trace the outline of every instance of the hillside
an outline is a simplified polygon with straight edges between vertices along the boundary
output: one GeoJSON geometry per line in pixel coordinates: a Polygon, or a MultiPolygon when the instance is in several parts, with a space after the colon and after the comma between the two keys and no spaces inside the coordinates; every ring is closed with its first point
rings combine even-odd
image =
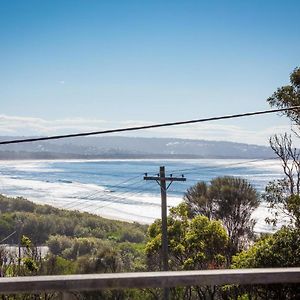
{"type": "MultiPolygon", "coordinates": [[[[182,139],[158,138],[122,137],[116,136],[110,137],[91,137],[67,139],[48,142],[49,141],[19,144],[2,145],[0,149],[0,159],[84,159],[107,158],[205,158],[241,158],[245,159],[252,158],[268,158],[273,157],[273,153],[269,147],[248,144],[223,141],[215,141],[182,139]]],[[[16,137],[0,137],[0,140],[5,140],[16,139],[16,137]]]]}
{"type": "MultiPolygon", "coordinates": [[[[22,234],[29,236],[34,243],[40,245],[45,244],[51,235],[61,235],[76,238],[91,237],[106,240],[114,240],[120,242],[140,242],[144,241],[147,226],[134,223],[129,223],[121,221],[105,219],[105,218],[91,214],[75,211],[71,211],[60,209],[47,205],[42,205],[36,204],[23,198],[13,198],[0,195],[0,210],[1,214],[0,223],[0,241],[11,234],[15,229],[17,232],[20,225],[22,228],[22,234]]],[[[14,244],[18,243],[18,235],[13,235],[5,242],[14,244]]]]}

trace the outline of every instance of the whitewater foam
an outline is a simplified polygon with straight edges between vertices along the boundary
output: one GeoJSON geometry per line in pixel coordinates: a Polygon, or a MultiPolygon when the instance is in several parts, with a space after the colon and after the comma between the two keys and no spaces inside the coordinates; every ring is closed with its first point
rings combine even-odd
{"type": "MultiPolygon", "coordinates": [[[[170,207],[178,205],[182,199],[183,192],[197,180],[209,180],[217,175],[230,175],[239,176],[249,179],[255,187],[262,190],[268,181],[280,177],[280,163],[273,161],[252,162],[237,160],[163,160],[147,160],[74,160],[20,161],[0,161],[1,172],[0,179],[1,193],[10,196],[21,196],[40,204],[48,204],[63,209],[84,211],[109,218],[150,224],[161,215],[159,189],[158,185],[143,182],[142,172],[149,170],[157,170],[157,165],[167,164],[167,170],[179,170],[192,168],[193,172],[187,171],[188,179],[186,183],[176,185],[176,189],[181,191],[172,190],[172,186],[168,195],[168,203],[170,207]],[[117,181],[125,181],[133,175],[141,174],[138,180],[131,185],[121,184],[117,181]]],[[[266,225],[264,220],[269,214],[265,206],[261,205],[252,216],[257,219],[256,231],[261,232],[272,231],[271,227],[266,225]]]]}

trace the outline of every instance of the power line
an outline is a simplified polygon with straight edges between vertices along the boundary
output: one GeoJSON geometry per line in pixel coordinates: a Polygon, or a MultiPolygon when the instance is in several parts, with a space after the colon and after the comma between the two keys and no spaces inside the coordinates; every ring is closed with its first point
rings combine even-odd
{"type": "MultiPolygon", "coordinates": [[[[103,194],[96,197],[90,198],[83,198],[79,199],[79,201],[84,202],[96,202],[100,200],[104,201],[108,201],[112,199],[123,200],[127,200],[129,199],[123,197],[133,196],[137,196],[138,194],[142,194],[146,191],[152,192],[152,189],[145,189],[144,187],[142,191],[138,190],[136,191],[126,192],[126,191],[109,194],[103,193],[103,194]]],[[[140,183],[136,188],[140,189],[141,188],[146,185],[145,183],[141,182],[140,183]]],[[[130,202],[142,202],[147,203],[145,201],[135,200],[131,199],[130,202]]]]}
{"type": "MultiPolygon", "coordinates": [[[[146,201],[145,202],[137,200],[125,198],[126,197],[134,195],[143,194],[146,190],[152,192],[154,191],[151,189],[144,189],[141,191],[131,190],[147,185],[140,180],[136,181],[134,180],[140,177],[138,176],[134,176],[118,183],[115,185],[113,185],[118,192],[111,194],[106,194],[105,190],[96,191],[96,192],[88,194],[81,198],[71,202],[62,204],[59,208],[61,209],[74,210],[78,210],[85,211],[91,207],[93,207],[93,211],[92,213],[100,210],[103,208],[110,207],[115,204],[144,205],[157,206],[157,204],[146,201]],[[129,191],[122,191],[122,189],[127,187],[131,187],[129,191]],[[127,185],[123,186],[121,185],[127,183],[127,185]]],[[[217,166],[209,167],[196,167],[180,169],[174,169],[170,172],[174,175],[174,173],[181,171],[195,171],[197,170],[206,171],[218,169],[219,167],[230,168],[230,167],[245,164],[274,159],[275,158],[267,158],[263,159],[248,160],[237,162],[225,164],[221,164],[217,166]]],[[[196,182],[201,179],[194,179],[189,178],[189,181],[196,182]]],[[[195,174],[197,173],[191,172],[187,172],[184,174],[195,174]]],[[[124,211],[115,207],[113,209],[114,210],[124,211]]],[[[182,193],[184,194],[184,191],[175,191],[182,193]]],[[[130,212],[126,212],[126,214],[130,215],[130,212]]]]}
{"type": "MultiPolygon", "coordinates": [[[[129,186],[135,185],[135,184],[140,182],[140,180],[139,180],[136,182],[128,184],[125,186],[120,186],[131,181],[135,179],[140,178],[140,175],[136,176],[135,176],[120,182],[114,185],[108,186],[106,187],[114,187],[115,190],[128,187],[129,186]]],[[[108,192],[102,189],[101,190],[87,194],[87,195],[80,198],[76,197],[76,200],[70,203],[73,204],[85,200],[90,200],[92,196],[93,198],[91,199],[94,199],[96,195],[100,194],[100,193],[104,194],[108,192]]],[[[83,184],[77,184],[81,186],[83,184]]],[[[69,205],[71,204],[69,203],[65,205],[69,205]]]]}
{"type": "Polygon", "coordinates": [[[277,158],[272,157],[268,158],[264,158],[251,160],[247,160],[239,162],[226,164],[220,164],[215,166],[209,167],[204,167],[206,166],[200,167],[202,166],[189,168],[181,169],[176,169],[169,172],[169,173],[176,174],[180,172],[185,172],[185,174],[196,174],[193,172],[187,172],[190,171],[194,171],[199,170],[204,171],[208,170],[208,171],[216,169],[219,169],[219,167],[223,167],[225,168],[234,166],[243,165],[248,163],[252,163],[264,161],[269,160],[274,160],[277,158]]]}
{"type": "MultiPolygon", "coordinates": [[[[80,209],[78,210],[83,210],[89,207],[94,206],[95,211],[96,210],[113,205],[114,204],[142,205],[157,206],[157,204],[152,202],[135,200],[133,199],[124,198],[124,195],[128,197],[129,196],[135,196],[139,194],[143,194],[146,191],[151,191],[152,193],[152,189],[143,189],[143,191],[125,192],[119,192],[113,195],[104,195],[100,196],[90,199],[86,199],[85,201],[81,199],[64,205],[59,208],[62,209],[73,210],[80,209]],[[97,205],[98,200],[100,202],[106,202],[108,203],[97,205]]],[[[139,184],[139,187],[147,185],[147,183],[141,183],[143,184],[139,184]]],[[[129,214],[131,213],[126,213],[129,214]]]]}
{"type": "MultiPolygon", "coordinates": [[[[108,188],[115,187],[112,194],[104,190],[102,190],[92,193],[86,195],[80,198],[76,197],[76,200],[65,203],[58,207],[61,209],[75,210],[77,209],[82,210],[93,205],[95,206],[95,209],[99,209],[105,207],[118,203],[125,203],[124,200],[128,200],[128,198],[123,198],[134,196],[145,193],[145,191],[149,191],[152,195],[154,193],[152,189],[145,189],[144,187],[142,191],[136,190],[145,185],[140,180],[129,182],[136,179],[140,176],[135,176],[130,178],[115,185],[111,186],[107,185],[108,188]],[[120,191],[124,188],[130,188],[130,191],[120,191]],[[98,201],[103,203],[104,201],[108,203],[96,205],[98,201]],[[120,185],[127,183],[127,185],[122,186],[120,185]],[[116,192],[114,191],[119,190],[116,192]]],[[[269,160],[274,160],[274,158],[265,158],[261,159],[247,160],[225,164],[220,164],[216,166],[208,167],[202,166],[189,168],[179,169],[173,169],[170,173],[174,174],[173,175],[183,171],[187,174],[198,174],[194,171],[208,171],[217,170],[221,167],[227,169],[236,166],[251,163],[259,162],[269,160]]],[[[132,205],[140,202],[136,200],[130,200],[128,204],[132,205]]],[[[200,179],[193,179],[189,178],[189,181],[196,182],[200,181],[200,179]]],[[[175,191],[178,193],[183,193],[186,191],[175,191]]]]}
{"type": "MultiPolygon", "coordinates": [[[[121,187],[120,185],[131,181],[138,178],[140,176],[135,176],[124,181],[120,182],[116,185],[108,186],[106,187],[114,187],[118,190],[130,187],[130,191],[124,191],[114,192],[113,195],[109,194],[103,190],[92,193],[85,196],[81,198],[78,198],[74,201],[66,203],[59,207],[60,209],[77,210],[75,209],[83,210],[93,205],[94,205],[96,211],[97,210],[115,204],[125,203],[124,200],[129,200],[124,196],[131,196],[145,193],[146,190],[153,193],[153,189],[145,189],[144,187],[142,191],[136,190],[131,190],[138,188],[145,185],[139,180],[121,187]],[[99,201],[100,202],[108,202],[104,204],[95,204],[99,201]]],[[[270,160],[275,160],[274,156],[269,158],[247,160],[225,164],[220,164],[216,166],[208,167],[202,166],[189,168],[179,169],[174,169],[169,173],[176,174],[180,172],[185,172],[185,174],[198,174],[195,172],[187,172],[190,171],[208,171],[217,170],[221,167],[227,169],[236,166],[247,164],[251,164],[256,162],[260,162],[270,160]]],[[[128,204],[133,205],[134,203],[138,203],[141,201],[134,200],[130,200],[128,204]]],[[[189,181],[198,182],[202,179],[193,179],[189,178],[189,181]]],[[[185,191],[171,191],[178,193],[185,193],[185,191]]],[[[151,203],[145,202],[146,205],[151,203]]]]}
{"type": "MultiPolygon", "coordinates": [[[[100,191],[94,194],[90,195],[86,197],[80,198],[75,201],[65,204],[60,207],[62,209],[73,209],[77,207],[82,207],[82,205],[88,204],[83,202],[96,202],[98,201],[107,202],[112,199],[112,204],[118,202],[114,199],[120,199],[124,200],[125,198],[120,196],[125,195],[134,195],[140,192],[127,192],[125,191],[121,192],[113,193],[113,195],[108,194],[104,191],[100,191]],[[101,193],[103,195],[99,195],[101,193]],[[97,194],[99,196],[95,196],[97,194]],[[93,198],[89,197],[93,196],[93,198]]],[[[126,186],[130,186],[140,184],[137,186],[141,186],[145,185],[143,182],[139,181],[132,184],[126,186]]]]}
{"type": "Polygon", "coordinates": [[[300,106],[292,106],[294,107],[269,110],[250,112],[238,114],[229,115],[214,117],[198,119],[183,121],[164,123],[132,127],[121,128],[99,131],[87,132],[71,134],[36,138],[21,139],[4,141],[0,142],[0,145],[12,144],[32,142],[39,141],[60,139],[85,136],[98,135],[112,133],[141,130],[154,128],[175,126],[187,124],[200,123],[211,121],[215,121],[220,120],[238,118],[252,116],[279,112],[300,109],[300,106]]]}
{"type": "MultiPolygon", "coordinates": [[[[75,210],[79,209],[80,210],[84,209],[86,205],[89,207],[95,204],[97,209],[97,202],[108,202],[102,207],[111,205],[115,203],[124,203],[127,199],[123,196],[130,196],[140,194],[149,189],[143,189],[143,191],[124,191],[117,192],[113,191],[113,194],[104,190],[101,190],[91,193],[79,198],[79,196],[75,197],[73,196],[74,201],[69,201],[58,206],[59,209],[75,210]]],[[[129,182],[135,179],[141,175],[135,176],[120,182],[114,185],[116,191],[121,188],[133,187],[132,186],[138,187],[146,185],[143,180],[139,180],[132,183],[129,182]],[[130,183],[123,187],[119,185],[128,183],[130,183]]],[[[131,205],[135,203],[141,203],[144,201],[140,201],[131,199],[128,204],[131,205]]],[[[152,206],[156,205],[146,201],[143,205],[147,204],[152,206]]]]}
{"type": "MultiPolygon", "coordinates": [[[[125,180],[113,185],[105,185],[109,188],[114,187],[113,194],[108,193],[103,189],[88,194],[80,198],[76,197],[76,201],[71,201],[67,203],[62,204],[59,208],[64,209],[77,209],[81,210],[87,207],[94,205],[96,210],[105,207],[118,203],[124,203],[129,200],[123,197],[135,196],[139,194],[143,194],[146,191],[152,192],[153,195],[153,189],[144,189],[141,191],[135,189],[139,188],[145,185],[142,180],[136,180],[141,176],[139,175],[128,178],[125,180]],[[129,188],[129,191],[124,190],[129,188]],[[102,204],[98,203],[102,201],[102,204]],[[104,204],[103,202],[108,202],[104,204]]],[[[201,166],[181,169],[173,169],[170,173],[174,174],[183,171],[187,174],[196,174],[195,172],[196,170],[205,171],[216,170],[220,168],[218,167],[229,168],[235,166],[262,161],[274,159],[275,158],[266,158],[262,159],[248,160],[225,164],[221,164],[216,166],[210,167],[201,166]]],[[[141,201],[131,199],[129,205],[137,204],[141,201]]],[[[196,182],[201,179],[193,179],[189,178],[189,181],[196,182]]],[[[184,193],[184,191],[172,191],[179,193],[184,193]]],[[[144,205],[150,204],[151,203],[145,202],[144,205]]]]}
{"type": "MultiPolygon", "coordinates": [[[[84,203],[76,203],[75,205],[67,207],[66,206],[60,207],[60,209],[75,210],[84,210],[92,206],[94,210],[96,210],[113,205],[114,204],[136,205],[143,206],[159,206],[161,205],[152,202],[146,201],[142,201],[131,199],[126,198],[118,196],[111,195],[111,196],[104,197],[100,197],[93,199],[84,201],[86,202],[84,203]],[[107,202],[104,205],[103,202],[107,202]]],[[[130,214],[129,212],[126,214],[130,214]]]]}
{"type": "MultiPolygon", "coordinates": [[[[116,196],[111,195],[111,196],[105,198],[101,197],[98,198],[93,200],[89,200],[88,203],[86,203],[82,204],[80,208],[86,208],[91,206],[95,206],[97,203],[97,201],[99,205],[99,202],[107,202],[107,207],[108,205],[117,204],[133,205],[146,206],[159,206],[161,205],[153,202],[145,201],[143,201],[116,196]]],[[[71,207],[67,208],[70,209],[70,208],[71,207]]]]}
{"type": "Polygon", "coordinates": [[[18,231],[14,231],[14,232],[10,234],[6,237],[0,241],[0,243],[2,243],[8,239],[16,233],[18,231]]]}
{"type": "MultiPolygon", "coordinates": [[[[148,192],[153,195],[154,193],[153,189],[145,189],[144,187],[142,191],[136,189],[138,189],[146,184],[141,180],[134,181],[141,176],[140,175],[129,178],[116,184],[112,185],[105,185],[109,188],[113,187],[112,194],[109,192],[102,189],[94,192],[89,193],[83,196],[73,196],[73,200],[64,203],[58,206],[61,209],[83,209],[86,205],[90,206],[91,202],[95,204],[97,209],[97,202],[107,202],[106,204],[102,205],[98,208],[109,206],[116,203],[120,203],[124,202],[125,198],[123,197],[129,197],[134,196],[148,192]],[[123,189],[130,189],[127,191],[123,189]]],[[[235,166],[269,160],[274,160],[274,158],[270,158],[247,160],[236,162],[224,164],[220,164],[216,166],[209,167],[205,166],[201,166],[188,168],[178,169],[174,169],[170,171],[173,175],[178,174],[182,174],[178,172],[185,172],[185,174],[197,174],[196,171],[208,171],[217,170],[221,167],[227,169],[235,166]]],[[[195,179],[189,178],[189,181],[193,182],[197,182],[202,179],[195,179]]],[[[172,193],[183,193],[186,191],[172,191],[172,193]]],[[[129,202],[132,204],[134,202],[138,203],[140,201],[134,200],[129,202]]]]}

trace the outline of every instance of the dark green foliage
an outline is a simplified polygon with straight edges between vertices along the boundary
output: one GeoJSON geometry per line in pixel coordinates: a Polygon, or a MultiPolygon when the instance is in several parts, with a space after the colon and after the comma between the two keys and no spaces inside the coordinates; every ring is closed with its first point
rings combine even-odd
{"type": "Polygon", "coordinates": [[[32,273],[37,271],[38,269],[37,264],[30,258],[25,258],[22,260],[25,267],[26,268],[31,272],[32,272],[32,273]]]}
{"type": "Polygon", "coordinates": [[[295,228],[287,227],[283,227],[278,231],[274,234],[263,238],[257,242],[251,247],[246,251],[244,251],[237,255],[233,259],[233,266],[237,268],[247,268],[270,267],[300,267],[300,230],[295,228]]]}
{"type": "Polygon", "coordinates": [[[14,230],[14,222],[12,217],[8,214],[1,214],[0,221],[0,238],[1,240],[7,236],[8,236],[8,233],[12,233],[14,230]]]}
{"type": "MultiPolygon", "coordinates": [[[[285,86],[278,88],[276,92],[272,96],[267,99],[268,103],[273,107],[282,108],[288,108],[294,106],[300,106],[300,67],[294,69],[290,76],[290,85],[285,86]]],[[[291,111],[287,111],[282,114],[287,116],[294,122],[300,125],[300,117],[299,110],[295,110],[291,111]]]]}
{"type": "MultiPolygon", "coordinates": [[[[169,266],[170,270],[193,270],[223,268],[226,262],[225,256],[228,242],[228,235],[220,222],[215,220],[210,220],[205,216],[198,215],[193,218],[188,218],[188,210],[186,204],[182,203],[180,205],[170,210],[170,215],[168,219],[169,266]]],[[[148,227],[149,240],[146,246],[146,251],[148,268],[152,271],[156,271],[160,269],[161,253],[161,222],[158,220],[148,227]]],[[[195,287],[175,288],[171,289],[171,299],[209,299],[210,295],[216,293],[216,287],[210,287],[203,286],[199,287],[195,287]]],[[[157,291],[157,297],[159,297],[159,291],[157,291]]]]}
{"type": "MultiPolygon", "coordinates": [[[[105,219],[91,214],[57,209],[50,206],[37,205],[21,198],[16,199],[0,196],[0,203],[2,213],[0,219],[0,238],[4,238],[15,230],[22,233],[21,245],[26,249],[25,257],[22,257],[19,267],[17,257],[12,257],[7,261],[9,255],[4,249],[0,249],[0,262],[2,266],[3,276],[7,276],[55,274],[94,273],[134,271],[145,270],[144,247],[147,226],[105,219]],[[40,258],[38,248],[34,246],[43,244],[48,245],[50,253],[44,258],[40,258]]],[[[84,296],[90,297],[102,294],[101,299],[108,299],[112,296],[118,296],[118,299],[126,299],[125,295],[140,295],[144,291],[108,291],[89,294],[85,292],[84,296]]],[[[19,234],[15,234],[7,242],[18,244],[19,234]]]]}
{"type": "Polygon", "coordinates": [[[120,241],[123,242],[140,243],[144,241],[145,239],[145,234],[139,229],[133,229],[130,231],[123,232],[123,233],[120,238],[120,241]]]}
{"type": "Polygon", "coordinates": [[[76,263],[73,261],[65,259],[59,256],[50,254],[45,260],[42,265],[41,270],[41,274],[54,275],[60,274],[61,275],[75,274],[76,267],[76,263]]]}
{"type": "Polygon", "coordinates": [[[138,244],[127,242],[123,242],[125,243],[119,243],[118,246],[118,250],[120,254],[120,256],[122,260],[122,267],[123,271],[128,272],[132,272],[130,271],[134,270],[139,272],[146,271],[145,258],[145,245],[143,244],[138,244]]]}
{"type": "MultiPolygon", "coordinates": [[[[197,216],[191,219],[187,218],[187,208],[185,204],[182,204],[177,207],[172,209],[168,221],[169,264],[171,270],[183,270],[198,269],[219,268],[225,265],[225,251],[228,241],[228,237],[225,230],[219,221],[210,221],[206,216],[197,216]]],[[[161,221],[157,219],[148,229],[149,240],[146,246],[146,253],[149,261],[154,260],[152,270],[158,270],[160,266],[154,263],[160,260],[161,238],[161,221]]]]}
{"type": "MultiPolygon", "coordinates": [[[[38,245],[45,244],[50,235],[57,235],[73,237],[94,237],[104,239],[112,238],[116,241],[144,242],[147,227],[136,223],[129,223],[118,221],[105,219],[95,215],[73,211],[62,210],[46,205],[38,205],[22,198],[11,198],[0,195],[0,206],[1,210],[0,227],[0,240],[7,236],[21,225],[23,234],[30,237],[33,243],[38,245]]],[[[12,243],[18,243],[16,235],[8,241],[12,243]]]]}
{"type": "Polygon", "coordinates": [[[98,249],[91,255],[82,256],[77,259],[77,273],[107,273],[122,272],[122,260],[119,253],[116,248],[110,247],[108,244],[106,247],[102,247],[98,249]]]}
{"type": "Polygon", "coordinates": [[[63,252],[65,250],[72,247],[72,240],[70,237],[57,235],[55,236],[50,236],[47,242],[47,245],[52,254],[57,255],[61,255],[63,252]]]}
{"type": "Polygon", "coordinates": [[[209,219],[220,220],[226,229],[230,239],[230,249],[229,257],[235,253],[243,249],[248,242],[253,236],[253,229],[255,222],[251,217],[252,212],[258,207],[259,203],[258,195],[254,187],[246,180],[241,178],[225,176],[226,177],[218,177],[212,180],[209,185],[204,182],[200,182],[188,189],[184,197],[184,202],[187,204],[190,218],[197,215],[203,215],[209,218],[209,219]]]}
{"type": "Polygon", "coordinates": [[[14,198],[10,198],[2,195],[0,195],[0,211],[1,213],[8,212],[20,211],[27,212],[33,212],[35,208],[35,204],[25,199],[20,197],[14,198]]]}
{"type": "MultiPolygon", "coordinates": [[[[22,198],[12,198],[0,196],[1,215],[0,220],[0,238],[4,238],[14,231],[22,232],[21,243],[25,250],[24,255],[20,260],[20,267],[18,263],[18,257],[10,255],[4,248],[0,248],[0,261],[2,276],[50,275],[61,274],[117,272],[146,270],[145,264],[144,245],[147,226],[136,223],[129,223],[105,219],[95,215],[73,211],[62,210],[49,206],[37,205],[22,198]],[[36,245],[48,244],[50,252],[46,257],[42,258],[36,245]]],[[[77,295],[80,299],[150,299],[148,294],[142,290],[125,290],[123,291],[103,291],[88,293],[81,293],[77,295]]],[[[19,234],[15,234],[5,242],[18,243],[19,234]]]]}
{"type": "MultiPolygon", "coordinates": [[[[263,238],[257,242],[248,250],[242,252],[236,256],[233,257],[233,268],[257,268],[294,267],[300,267],[300,230],[289,227],[284,227],[274,234],[263,238]]],[[[276,284],[278,285],[260,286],[256,286],[240,288],[240,292],[250,294],[257,297],[256,299],[299,299],[300,295],[300,289],[299,285],[292,285],[276,284]]]]}

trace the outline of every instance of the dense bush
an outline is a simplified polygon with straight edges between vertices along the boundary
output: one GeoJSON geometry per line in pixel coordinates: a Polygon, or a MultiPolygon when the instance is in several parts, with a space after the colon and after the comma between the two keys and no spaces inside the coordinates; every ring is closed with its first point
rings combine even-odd
{"type": "MultiPolygon", "coordinates": [[[[11,234],[14,230],[21,231],[24,235],[29,236],[34,244],[45,244],[51,235],[59,235],[77,238],[82,237],[93,237],[103,239],[112,239],[118,242],[124,241],[137,242],[144,242],[147,227],[136,223],[130,223],[107,219],[87,213],[83,213],[76,211],[61,210],[47,205],[39,205],[22,198],[11,198],[0,195],[0,209],[1,213],[0,224],[0,240],[11,234]]],[[[8,240],[9,243],[17,243],[19,238],[15,235],[8,240]]]]}

